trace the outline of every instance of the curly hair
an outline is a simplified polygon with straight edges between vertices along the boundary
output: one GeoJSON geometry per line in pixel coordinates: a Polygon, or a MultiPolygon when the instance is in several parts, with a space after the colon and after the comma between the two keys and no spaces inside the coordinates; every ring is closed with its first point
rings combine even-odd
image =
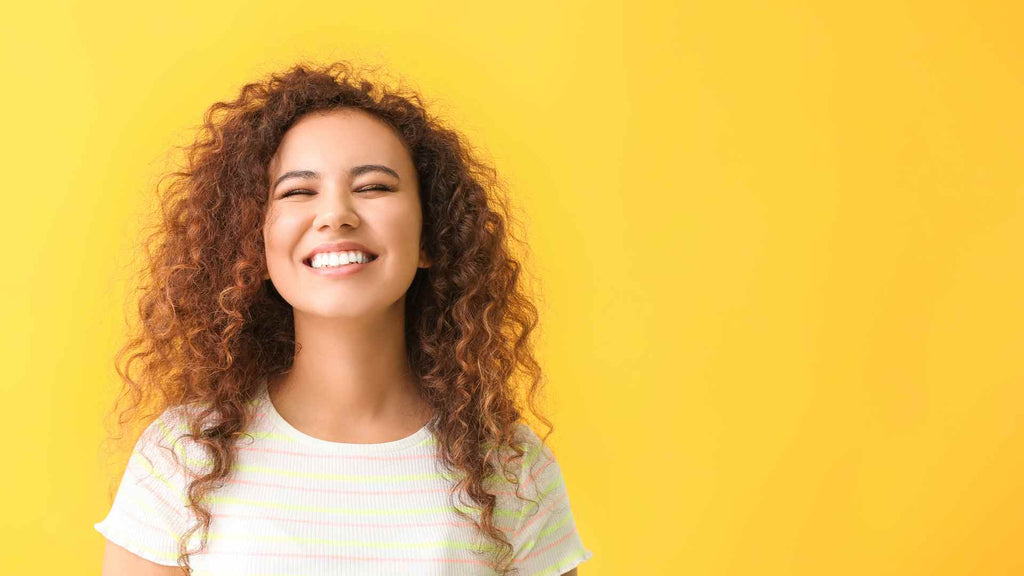
{"type": "Polygon", "coordinates": [[[224,484],[236,460],[236,443],[252,419],[250,404],[260,382],[291,367],[296,349],[292,310],[269,281],[261,228],[266,218],[269,163],[288,128],[306,114],[348,107],[367,111],[394,127],[410,151],[420,184],[424,246],[434,265],[418,270],[407,293],[405,333],[409,360],[423,395],[438,416],[432,423],[441,464],[460,473],[449,498],[468,494],[479,520],[452,506],[497,546],[490,565],[503,574],[512,574],[512,545],[494,521],[497,499],[485,481],[499,474],[519,489],[518,464],[525,451],[517,442],[516,428],[527,407],[547,429],[542,444],[554,429],[538,408],[542,376],[531,339],[539,315],[520,278],[524,270],[510,249],[514,239],[525,252],[525,243],[517,237],[506,191],[494,168],[477,158],[462,135],[428,113],[417,92],[371,80],[344,61],[321,66],[302,63],[243,86],[234,100],[210,105],[193,143],[183,147],[183,164],[157,182],[160,216],[144,242],[145,262],[137,288],[139,317],[114,362],[123,384],[113,410],[121,427],[152,418],[166,408],[189,406],[186,438],[206,451],[210,465],[188,482],[187,499],[195,521],[179,542],[178,565],[191,574],[188,556],[205,548],[212,515],[203,498],[224,484]],[[188,543],[197,530],[201,536],[198,550],[189,550],[188,543]]]}

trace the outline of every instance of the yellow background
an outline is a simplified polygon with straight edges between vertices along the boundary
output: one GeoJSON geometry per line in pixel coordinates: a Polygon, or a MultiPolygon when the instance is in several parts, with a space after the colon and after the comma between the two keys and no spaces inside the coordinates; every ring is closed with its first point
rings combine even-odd
{"type": "Polygon", "coordinates": [[[1024,573],[1024,435],[1022,266],[1021,164],[1024,88],[1021,9],[1006,1],[702,2],[122,2],[25,2],[7,10],[0,28],[3,69],[3,329],[2,430],[7,471],[1,476],[0,571],[6,574],[98,574],[103,539],[91,526],[106,514],[112,469],[102,450],[103,416],[118,384],[111,360],[123,335],[129,265],[140,221],[171,145],[186,143],[210,103],[233,97],[240,84],[303,58],[375,63],[418,89],[505,175],[528,225],[532,268],[543,281],[541,358],[547,370],[554,446],[563,467],[582,539],[596,557],[579,567],[581,574],[873,574],[928,575],[1024,573]]]}

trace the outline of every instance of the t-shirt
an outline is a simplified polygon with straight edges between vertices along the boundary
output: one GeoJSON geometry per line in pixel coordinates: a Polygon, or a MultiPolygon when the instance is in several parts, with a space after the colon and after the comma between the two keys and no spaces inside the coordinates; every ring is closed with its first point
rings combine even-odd
{"type": "MultiPolygon", "coordinates": [[[[475,519],[481,513],[464,505],[473,501],[457,493],[452,499],[451,488],[465,473],[444,469],[436,457],[437,441],[427,425],[411,435],[395,441],[372,444],[339,443],[314,438],[295,429],[276,412],[264,385],[254,403],[254,419],[237,445],[237,459],[225,484],[208,494],[205,501],[212,514],[206,550],[188,557],[195,575],[237,576],[274,575],[480,575],[496,573],[485,564],[492,554],[473,550],[495,545],[452,508],[454,504],[475,519]]],[[[184,407],[169,408],[145,430],[136,444],[108,515],[94,527],[112,542],[141,557],[162,565],[177,565],[178,542],[193,522],[186,491],[190,476],[209,462],[204,451],[186,439],[174,441],[186,431],[184,407]]],[[[580,542],[561,469],[549,447],[526,425],[518,424],[524,448],[521,494],[538,504],[517,499],[513,485],[499,474],[484,482],[499,481],[495,522],[514,546],[514,564],[521,576],[551,576],[563,574],[594,555],[580,542]]],[[[201,529],[191,536],[190,549],[198,548],[201,529]]]]}

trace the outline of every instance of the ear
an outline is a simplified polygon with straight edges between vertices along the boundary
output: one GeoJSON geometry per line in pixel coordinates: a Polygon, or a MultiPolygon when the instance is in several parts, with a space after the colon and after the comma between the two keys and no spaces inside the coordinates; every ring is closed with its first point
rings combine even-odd
{"type": "Polygon", "coordinates": [[[428,268],[432,266],[432,262],[424,249],[421,248],[418,267],[421,268],[428,268]]]}

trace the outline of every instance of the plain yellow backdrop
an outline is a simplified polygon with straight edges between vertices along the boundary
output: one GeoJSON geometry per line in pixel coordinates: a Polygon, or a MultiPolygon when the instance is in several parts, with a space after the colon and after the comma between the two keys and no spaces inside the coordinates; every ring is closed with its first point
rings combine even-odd
{"type": "Polygon", "coordinates": [[[554,448],[562,464],[582,540],[596,556],[579,568],[584,576],[631,574],[956,575],[1024,573],[1024,434],[1022,149],[1024,85],[1021,9],[1017,3],[976,1],[760,2],[755,1],[577,2],[176,2],[162,3],[30,2],[7,8],[0,30],[3,68],[3,338],[2,425],[4,453],[1,573],[8,574],[98,574],[103,540],[91,527],[107,513],[112,469],[101,448],[104,416],[118,384],[112,361],[133,303],[124,301],[134,240],[171,146],[186,143],[210,103],[233,97],[240,84],[300,60],[348,59],[379,66],[417,89],[503,173],[527,224],[534,272],[543,282],[540,355],[547,372],[554,448]]]}

